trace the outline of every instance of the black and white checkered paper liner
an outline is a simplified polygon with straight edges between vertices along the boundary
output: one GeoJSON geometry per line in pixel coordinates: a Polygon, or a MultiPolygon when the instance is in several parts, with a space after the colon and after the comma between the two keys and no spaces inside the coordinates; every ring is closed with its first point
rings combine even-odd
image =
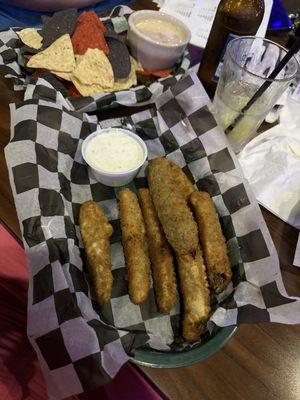
{"type": "MultiPolygon", "coordinates": [[[[153,103],[158,96],[180,80],[184,73],[188,70],[190,63],[188,52],[187,50],[184,55],[175,68],[174,74],[168,77],[158,79],[149,85],[139,85],[126,90],[116,92],[96,94],[88,97],[68,97],[67,100],[69,109],[74,111],[89,112],[112,106],[118,104],[128,106],[133,106],[153,103]]],[[[12,79],[15,90],[23,90],[28,86],[32,92],[32,97],[39,96],[40,87],[36,83],[36,79],[30,76],[25,66],[25,62],[24,58],[21,54],[20,49],[23,45],[13,28],[0,33],[0,71],[4,72],[6,78],[12,79]]],[[[115,31],[119,33],[126,31],[128,27],[127,20],[132,10],[126,6],[120,6],[115,9],[109,18],[105,18],[105,23],[111,24],[115,31]]]]}
{"type": "MultiPolygon", "coordinates": [[[[98,127],[118,125],[119,121],[98,121],[96,117],[72,111],[61,94],[55,92],[48,82],[40,78],[38,84],[43,88],[44,97],[28,99],[24,102],[11,105],[11,140],[5,150],[10,179],[29,264],[28,335],[38,355],[46,380],[50,398],[60,398],[94,388],[109,381],[127,360],[134,349],[148,342],[151,347],[167,350],[180,328],[179,305],[168,315],[158,314],[152,287],[148,300],[138,307],[130,302],[124,275],[124,257],[121,243],[117,196],[118,190],[101,184],[94,180],[81,156],[81,142],[98,127]],[[114,229],[111,241],[111,254],[114,282],[111,301],[99,308],[91,299],[78,223],[79,206],[88,199],[93,199],[103,207],[114,229]]],[[[194,73],[190,73],[156,100],[156,111],[149,110],[133,115],[129,121],[137,126],[137,132],[146,143],[150,159],[160,156],[165,156],[179,165],[198,188],[209,192],[217,208],[226,240],[233,271],[233,282],[216,300],[210,322],[222,326],[251,322],[269,322],[300,323],[300,299],[288,297],[283,285],[275,249],[257,203],[226,140],[209,110],[210,102],[202,86],[194,73]]],[[[143,168],[130,186],[133,190],[147,185],[143,168]]]]}

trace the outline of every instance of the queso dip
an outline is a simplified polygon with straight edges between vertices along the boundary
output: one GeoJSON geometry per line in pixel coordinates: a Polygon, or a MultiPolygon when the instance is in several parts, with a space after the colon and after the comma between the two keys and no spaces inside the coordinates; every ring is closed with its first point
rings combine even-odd
{"type": "Polygon", "coordinates": [[[170,45],[177,45],[183,43],[184,39],[184,35],[180,28],[173,23],[172,22],[155,18],[147,18],[140,21],[135,24],[136,29],[140,32],[145,36],[158,43],[170,45]]]}

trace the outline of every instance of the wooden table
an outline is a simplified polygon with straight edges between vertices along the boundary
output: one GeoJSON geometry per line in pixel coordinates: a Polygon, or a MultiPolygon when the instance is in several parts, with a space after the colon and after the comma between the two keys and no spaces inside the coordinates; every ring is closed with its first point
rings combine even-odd
{"type": "MultiPolygon", "coordinates": [[[[209,359],[196,365],[183,368],[162,370],[143,367],[141,369],[166,396],[173,400],[276,400],[300,400],[300,326],[292,326],[266,323],[242,325],[235,336],[219,351],[209,359]]],[[[3,150],[8,141],[10,136],[8,104],[22,99],[22,93],[12,91],[8,81],[1,76],[0,81],[1,100],[0,105],[0,220],[19,240],[21,236],[10,186],[3,150]]],[[[262,208],[262,212],[270,232],[279,256],[283,279],[289,295],[300,296],[300,270],[292,265],[298,231],[285,223],[266,210],[262,208]]],[[[115,109],[101,114],[102,119],[123,114],[131,114],[137,112],[137,108],[115,109]]],[[[145,0],[133,5],[134,9],[155,8],[154,4],[149,1],[145,0]]],[[[288,0],[289,10],[297,8],[297,0],[288,0]]],[[[196,61],[199,50],[193,47],[193,60],[196,61]]],[[[281,35],[276,39],[284,40],[281,35]]]]}

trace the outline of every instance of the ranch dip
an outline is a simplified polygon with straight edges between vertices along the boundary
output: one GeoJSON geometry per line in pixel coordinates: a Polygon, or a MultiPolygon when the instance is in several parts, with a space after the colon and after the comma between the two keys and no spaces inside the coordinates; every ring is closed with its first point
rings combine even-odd
{"type": "Polygon", "coordinates": [[[85,158],[91,165],[104,171],[113,173],[129,171],[142,162],[144,156],[142,146],[130,136],[118,129],[111,129],[109,132],[97,135],[92,139],[91,139],[86,148],[85,153],[85,158]]]}
{"type": "Polygon", "coordinates": [[[162,20],[155,18],[149,18],[138,22],[135,25],[136,29],[140,32],[145,36],[156,42],[169,45],[177,45],[183,43],[183,35],[181,29],[171,22],[170,21],[162,20]]]}

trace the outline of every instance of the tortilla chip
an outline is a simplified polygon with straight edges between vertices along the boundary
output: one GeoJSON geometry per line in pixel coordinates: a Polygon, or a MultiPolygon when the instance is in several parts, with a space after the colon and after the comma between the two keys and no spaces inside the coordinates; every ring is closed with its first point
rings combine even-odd
{"type": "Polygon", "coordinates": [[[130,72],[131,68],[131,64],[129,52],[126,44],[121,41],[117,36],[111,34],[106,37],[107,42],[109,47],[109,53],[108,58],[112,66],[114,74],[115,79],[123,79],[127,78],[130,72]]]}
{"type": "Polygon", "coordinates": [[[171,67],[170,69],[162,70],[153,70],[147,69],[141,70],[137,70],[138,75],[151,76],[162,78],[166,77],[170,75],[172,75],[171,74],[173,70],[171,67]]]}
{"type": "Polygon", "coordinates": [[[82,60],[83,56],[84,55],[81,55],[75,54],[75,59],[76,65],[82,60]]]}
{"type": "Polygon", "coordinates": [[[157,79],[152,75],[148,75],[141,74],[141,71],[136,71],[138,83],[143,85],[147,86],[154,82],[157,79]]]}
{"type": "Polygon", "coordinates": [[[32,73],[31,77],[40,77],[48,70],[42,69],[38,69],[36,70],[32,73]]]}
{"type": "MultiPolygon", "coordinates": [[[[94,94],[99,94],[105,92],[110,92],[129,89],[131,87],[137,84],[136,70],[137,64],[135,60],[130,56],[131,62],[131,70],[129,75],[126,79],[122,79],[116,80],[111,88],[105,88],[100,84],[87,84],[83,83],[76,77],[74,73],[70,74],[72,82],[76,88],[82,96],[90,96],[94,94]]],[[[79,65],[84,57],[80,57],[79,65]]]]}
{"type": "Polygon", "coordinates": [[[31,55],[36,54],[39,52],[39,49],[35,49],[26,45],[24,45],[20,48],[20,52],[22,55],[31,54],[31,55]]]}
{"type": "Polygon", "coordinates": [[[72,82],[67,82],[65,85],[68,91],[68,97],[81,97],[81,95],[72,82]]]}
{"type": "Polygon", "coordinates": [[[79,54],[84,55],[88,48],[92,49],[96,48],[103,51],[107,56],[109,53],[109,49],[104,36],[104,32],[106,32],[106,29],[102,22],[94,11],[85,12],[85,10],[78,19],[76,24],[76,28],[72,37],[72,42],[75,54],[79,54]]]}
{"type": "Polygon", "coordinates": [[[75,87],[82,96],[90,96],[94,94],[97,94],[105,92],[102,86],[98,84],[94,84],[88,85],[84,84],[80,81],[73,75],[71,75],[71,79],[75,87]]]}
{"type": "Polygon", "coordinates": [[[23,43],[29,47],[37,50],[41,48],[42,46],[42,41],[43,39],[36,29],[32,28],[25,28],[18,32],[17,33],[23,43]]]}
{"type": "Polygon", "coordinates": [[[170,69],[160,70],[151,70],[151,72],[153,76],[163,78],[168,76],[171,75],[171,74],[173,70],[171,67],[170,69]]]}
{"type": "Polygon", "coordinates": [[[134,58],[130,57],[131,61],[131,69],[129,75],[126,79],[121,79],[115,80],[113,87],[109,90],[105,89],[106,92],[111,91],[117,91],[124,90],[128,89],[137,84],[136,68],[137,64],[134,58]]]}
{"type": "Polygon", "coordinates": [[[69,34],[65,34],[58,39],[51,45],[46,49],[32,56],[28,62],[26,67],[37,68],[42,68],[55,71],[64,72],[72,72],[75,67],[75,61],[73,49],[71,41],[69,34]]]}
{"type": "Polygon", "coordinates": [[[173,69],[172,68],[164,70],[157,70],[143,69],[142,67],[138,67],[138,69],[136,69],[136,71],[138,82],[144,85],[148,85],[155,81],[157,77],[158,78],[164,78],[172,74],[173,69]]]}
{"type": "Polygon", "coordinates": [[[51,73],[62,79],[69,81],[71,81],[71,73],[73,72],[65,72],[51,71],[51,73]]]}
{"type": "Polygon", "coordinates": [[[43,27],[41,31],[41,34],[43,38],[43,47],[45,48],[54,43],[57,39],[66,34],[72,35],[75,29],[77,17],[77,9],[68,9],[56,12],[50,17],[48,16],[42,16],[43,27]]]}
{"type": "Polygon", "coordinates": [[[100,85],[104,88],[112,88],[114,83],[114,76],[113,72],[112,67],[108,59],[102,51],[98,49],[88,49],[84,55],[79,60],[73,72],[73,76],[83,84],[88,85],[100,85]]]}
{"type": "Polygon", "coordinates": [[[132,62],[136,72],[142,71],[144,70],[142,66],[139,61],[138,61],[133,57],[131,57],[131,62],[132,62]]]}

